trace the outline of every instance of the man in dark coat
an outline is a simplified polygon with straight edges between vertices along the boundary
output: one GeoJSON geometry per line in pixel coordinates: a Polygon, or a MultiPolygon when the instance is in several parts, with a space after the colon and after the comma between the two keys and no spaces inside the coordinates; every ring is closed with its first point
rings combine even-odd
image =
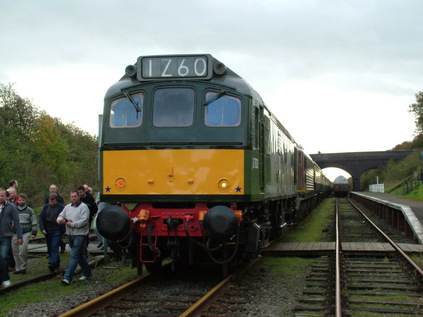
{"type": "Polygon", "coordinates": [[[39,221],[40,231],[45,235],[46,239],[49,258],[48,266],[51,272],[54,272],[60,265],[59,247],[61,242],[62,236],[66,230],[65,226],[57,223],[57,218],[60,213],[65,207],[62,203],[58,203],[57,194],[51,193],[49,196],[49,203],[44,205],[42,210],[39,216],[39,221]]]}

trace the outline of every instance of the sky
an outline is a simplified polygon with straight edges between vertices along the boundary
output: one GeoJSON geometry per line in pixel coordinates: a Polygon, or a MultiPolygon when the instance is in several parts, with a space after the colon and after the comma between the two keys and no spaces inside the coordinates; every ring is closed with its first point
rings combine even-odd
{"type": "Polygon", "coordinates": [[[156,0],[60,0],[0,0],[0,84],[12,83],[16,92],[52,116],[61,118],[64,123],[71,123],[92,134],[98,134],[98,115],[102,113],[104,96],[108,88],[122,77],[126,66],[135,63],[138,56],[164,54],[188,54],[209,53],[249,82],[288,131],[308,154],[367,151],[383,151],[391,149],[396,145],[413,139],[415,127],[413,114],[409,113],[409,105],[416,101],[415,94],[423,90],[423,1],[417,0],[156,0]]]}

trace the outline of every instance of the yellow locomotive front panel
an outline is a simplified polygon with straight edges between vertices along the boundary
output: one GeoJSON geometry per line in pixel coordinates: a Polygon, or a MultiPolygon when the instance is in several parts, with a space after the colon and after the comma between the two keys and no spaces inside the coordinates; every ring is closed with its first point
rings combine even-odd
{"type": "Polygon", "coordinates": [[[108,195],[244,195],[244,150],[218,149],[163,149],[161,150],[130,150],[102,151],[103,171],[103,184],[102,195],[108,195]]]}

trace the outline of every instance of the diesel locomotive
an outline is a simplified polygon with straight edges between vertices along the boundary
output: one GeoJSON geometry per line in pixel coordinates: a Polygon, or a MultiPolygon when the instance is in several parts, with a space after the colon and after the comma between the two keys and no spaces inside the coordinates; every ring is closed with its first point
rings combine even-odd
{"type": "Polygon", "coordinates": [[[333,192],[335,197],[348,197],[351,190],[352,185],[344,176],[340,175],[333,181],[333,192]]]}
{"type": "Polygon", "coordinates": [[[110,204],[97,216],[97,228],[105,238],[130,248],[140,271],[143,262],[150,271],[156,268],[164,258],[186,264],[204,261],[225,264],[250,254],[254,255],[269,244],[269,240],[284,231],[289,223],[295,223],[329,192],[331,184],[318,167],[267,107],[257,92],[242,78],[210,54],[192,55],[140,56],[134,65],[127,66],[123,77],[108,89],[104,102],[104,111],[100,121],[99,150],[100,200],[110,204]]]}

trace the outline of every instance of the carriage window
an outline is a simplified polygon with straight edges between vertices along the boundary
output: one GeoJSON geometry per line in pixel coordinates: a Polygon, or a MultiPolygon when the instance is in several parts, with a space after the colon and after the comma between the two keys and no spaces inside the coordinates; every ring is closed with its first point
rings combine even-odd
{"type": "Polygon", "coordinates": [[[155,127],[184,127],[193,125],[194,103],[194,90],[187,88],[167,88],[165,89],[159,89],[155,91],[154,98],[153,123],[155,127]]]}
{"type": "Polygon", "coordinates": [[[111,106],[110,121],[110,127],[114,128],[129,127],[136,127],[140,126],[142,122],[143,110],[143,99],[144,95],[140,93],[138,94],[131,95],[131,97],[135,104],[134,104],[127,98],[121,98],[112,102],[111,106]]]}
{"type": "MultiPolygon", "coordinates": [[[[205,124],[208,126],[219,126],[228,127],[239,126],[241,121],[241,103],[240,99],[230,96],[223,95],[210,103],[206,106],[205,113],[205,124]]],[[[206,102],[216,97],[217,93],[213,92],[207,92],[206,95],[206,102]]]]}

